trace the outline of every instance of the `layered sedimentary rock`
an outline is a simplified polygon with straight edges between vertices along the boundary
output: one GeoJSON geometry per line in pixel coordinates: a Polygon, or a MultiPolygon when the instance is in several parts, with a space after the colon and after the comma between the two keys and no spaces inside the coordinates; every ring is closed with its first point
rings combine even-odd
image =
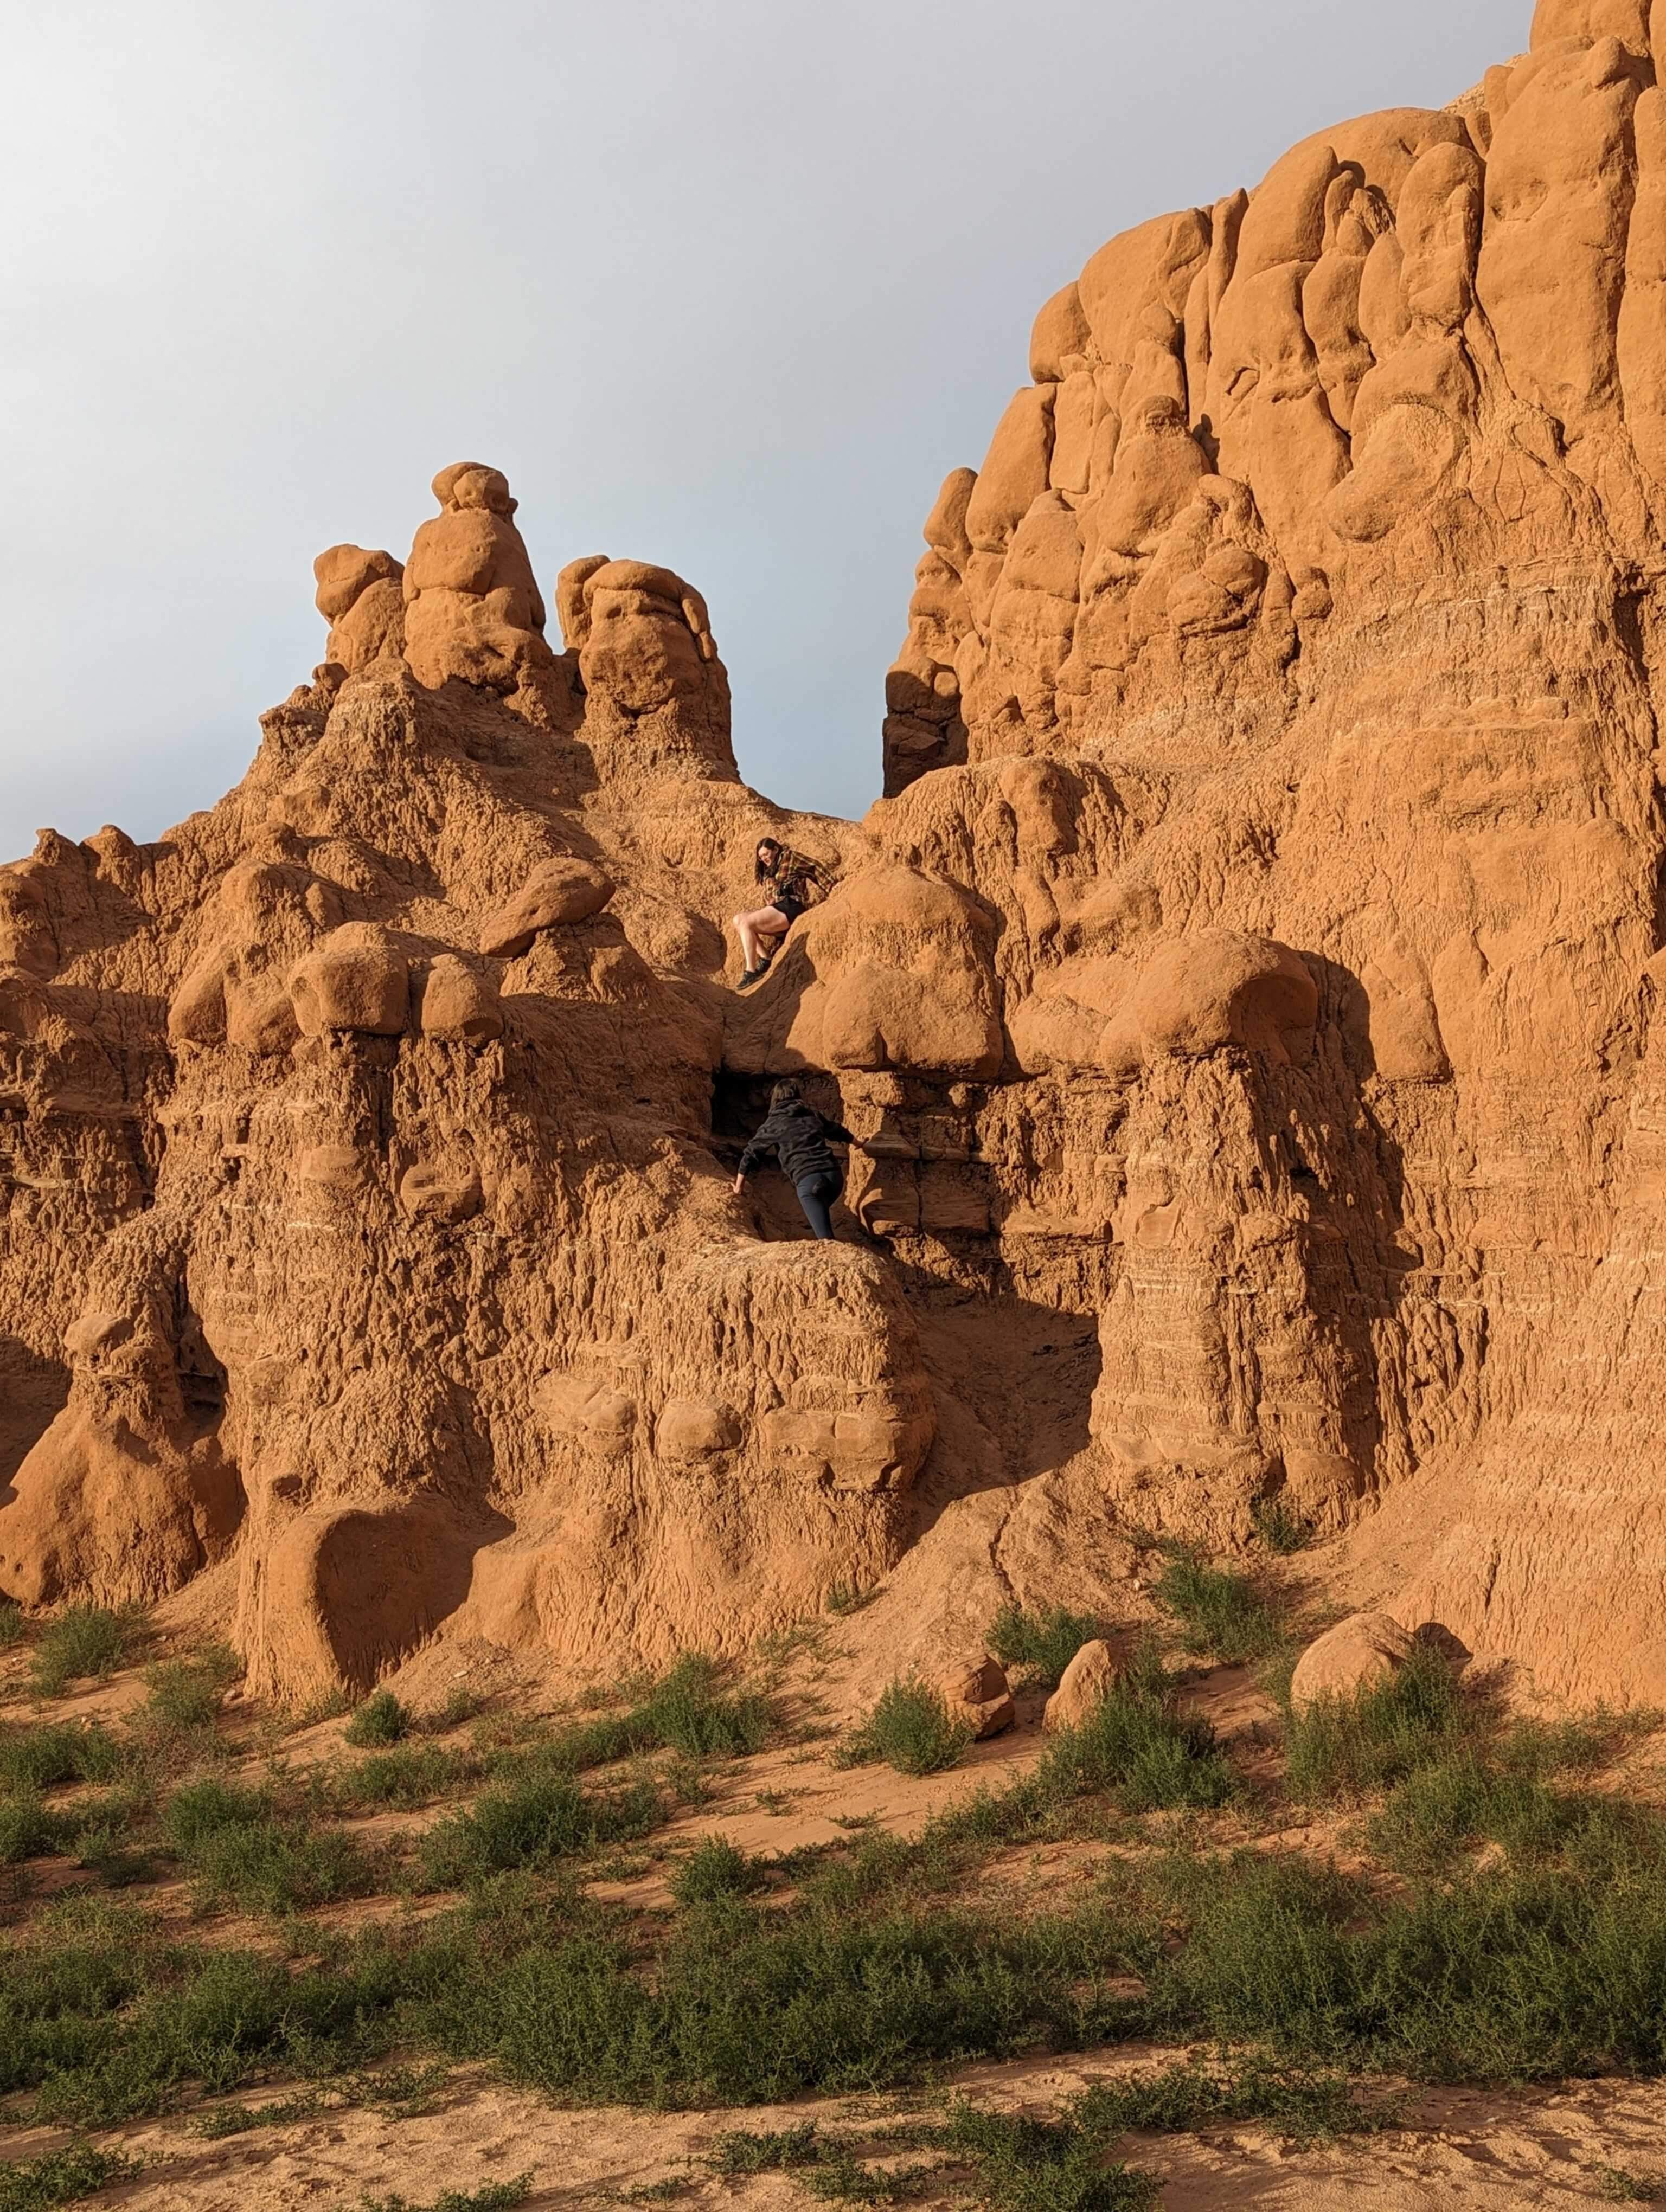
{"type": "Polygon", "coordinates": [[[982,470],[952,475],[930,518],[906,644],[889,681],[880,840],[938,853],[996,914],[1006,1060],[1057,1100],[1037,1126],[1079,1123],[1090,1080],[1106,1087],[1097,1205],[1029,1203],[1059,1234],[1110,1241],[1094,1420],[1111,1485],[1157,1524],[1199,1513],[1222,1532],[1257,1490],[1274,1492],[1401,1579],[1408,1620],[1430,1617],[1533,1668],[1548,1686],[1656,1695],[1666,1680],[1666,1496],[1657,1475],[1650,1142],[1663,838],[1657,725],[1666,493],[1661,94],[1646,8],[1543,2],[1529,51],[1448,108],[1374,115],[1315,134],[1248,193],[1147,222],[1105,246],[1036,319],[1029,385],[1002,415],[982,470]],[[1024,766],[1064,794],[1056,843],[984,812],[1024,766]]]}
{"type": "MultiPolygon", "coordinates": [[[[557,654],[500,474],[471,464],[443,471],[410,562],[337,546],[317,563],[327,660],[266,722],[251,773],[221,805],[144,848],[109,830],[78,846],[47,832],[31,859],[0,872],[0,1091],[5,1118],[0,1588],[24,1601],[154,1600],[224,1559],[237,1562],[236,1635],[258,1681],[288,1692],[374,1678],[447,1623],[569,1656],[738,1642],[883,1575],[904,1542],[903,1504],[936,1427],[912,1317],[889,1271],[866,1251],[800,1257],[759,1241],[714,1151],[711,1101],[721,1052],[722,914],[739,863],[767,830],[811,836],[739,785],[728,750],[723,674],[699,597],[663,568],[590,562],[582,635],[557,654]]],[[[829,824],[812,833],[831,862],[860,835],[829,824]]]]}
{"type": "Polygon", "coordinates": [[[653,563],[587,556],[556,579],[557,651],[501,473],[473,462],[443,470],[410,559],[339,545],[317,563],[325,660],[281,708],[239,789],[157,844],[54,836],[0,875],[0,1085],[6,1182],[0,1274],[0,1589],[26,1599],[155,1597],[226,1561],[255,1680],[289,1693],[373,1680],[435,1637],[469,1638],[577,1662],[745,1640],[890,1576],[911,1613],[887,1662],[975,1653],[995,1601],[1113,1573],[1120,1529],[1239,1545],[1272,1499],[1328,1537],[1408,1632],[1431,1619],[1561,1691],[1658,1698],[1666,1685],[1666,1495],[1659,1461],[1663,810],[1657,707],[1666,596],[1666,114],[1641,0],[1542,0],[1529,51],[1449,107],[1394,110],[1315,133],[1248,191],[1116,236],[1035,318],[1028,381],[933,503],[884,726],[886,794],[860,825],[782,817],[735,776],[726,677],[700,594],[653,563]],[[782,1193],[729,1187],[771,1079],[791,1072],[861,1138],[842,1243],[811,1249],[782,1193]],[[838,879],[747,998],[721,934],[765,830],[818,854],[838,879]]]}

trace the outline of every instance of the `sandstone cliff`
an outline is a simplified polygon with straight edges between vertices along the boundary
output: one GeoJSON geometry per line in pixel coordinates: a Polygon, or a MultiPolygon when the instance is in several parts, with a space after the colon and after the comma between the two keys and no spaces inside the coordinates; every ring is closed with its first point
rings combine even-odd
{"type": "Polygon", "coordinates": [[[343,545],[316,564],[327,660],[280,708],[239,788],[154,846],[106,830],[0,870],[0,1589],[22,1600],[156,1598],[222,1565],[255,1682],[291,1694],[373,1679],[438,1635],[584,1662],[747,1639],[886,1577],[885,1666],[982,1620],[999,1595],[1114,1584],[1134,1528],[1233,1547],[1276,1496],[1408,1619],[1432,1617],[1559,1691],[1658,1697],[1666,1684],[1666,1485],[1656,1471],[1666,1273],[1661,798],[1656,696],[1666,645],[1666,118],[1645,0],[1540,0],[1530,51],[1450,107],[1369,116],[1308,139],[1250,193],[1149,222],[1106,245],[1036,319],[1030,382],[933,506],[885,727],[886,794],[861,825],[783,816],[738,781],[712,622],[698,592],[662,568],[593,556],[556,579],[557,651],[501,474],[471,462],[443,470],[409,559],[343,545]],[[853,1177],[847,1242],[810,1250],[772,1197],[735,1199],[727,1177],[775,1073],[806,1069],[871,1151],[853,1177]],[[766,830],[827,859],[842,879],[749,999],[721,932],[766,830]]]}

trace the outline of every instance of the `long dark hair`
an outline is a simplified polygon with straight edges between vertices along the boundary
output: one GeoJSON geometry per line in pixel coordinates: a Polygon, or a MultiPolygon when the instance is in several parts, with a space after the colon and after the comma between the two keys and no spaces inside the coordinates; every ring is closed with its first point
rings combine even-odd
{"type": "Polygon", "coordinates": [[[758,840],[755,861],[756,880],[762,881],[769,879],[780,860],[783,848],[778,841],[770,836],[758,840]],[[766,848],[772,857],[767,863],[762,856],[766,848]]]}

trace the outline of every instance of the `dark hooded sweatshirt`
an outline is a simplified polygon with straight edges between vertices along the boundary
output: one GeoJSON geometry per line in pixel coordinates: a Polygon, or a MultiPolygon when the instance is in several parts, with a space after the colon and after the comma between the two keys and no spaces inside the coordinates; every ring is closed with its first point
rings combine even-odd
{"type": "Polygon", "coordinates": [[[795,1185],[812,1176],[838,1176],[842,1171],[827,1147],[829,1138],[848,1146],[857,1141],[843,1126],[826,1118],[800,1101],[772,1109],[742,1153],[739,1172],[744,1176],[751,1174],[773,1152],[784,1174],[795,1185]]]}

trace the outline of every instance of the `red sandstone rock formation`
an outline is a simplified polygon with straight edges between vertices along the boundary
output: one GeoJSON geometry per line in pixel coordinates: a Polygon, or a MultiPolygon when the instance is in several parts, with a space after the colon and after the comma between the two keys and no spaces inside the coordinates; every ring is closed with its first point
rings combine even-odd
{"type": "Polygon", "coordinates": [[[556,581],[557,653],[501,474],[475,463],[445,469],[409,562],[344,545],[316,564],[329,641],[318,678],[272,713],[245,781],[157,844],[54,836],[1,875],[0,1589],[26,1600],[154,1598],[224,1561],[255,1680],[291,1693],[374,1679],[433,1637],[471,1637],[573,1662],[741,1644],[846,1589],[894,1581],[890,1672],[976,1650],[1000,1595],[1074,1595],[1135,1525],[1231,1547],[1274,1496],[1345,1542],[1395,1622],[1433,1618],[1559,1690],[1659,1698],[1666,1684],[1660,1129],[1663,811],[1657,702],[1666,569],[1666,124],[1642,0],[1541,0],[1530,52],[1448,109],[1393,111],[1315,134],[1249,193],[1148,222],[1106,245],[1036,319],[1030,383],[934,504],[885,720],[886,796],[861,825],[781,817],[735,777],[723,670],[699,594],[652,564],[587,556],[556,581]],[[733,1194],[734,1144],[782,1071],[806,1071],[867,1145],[848,1197],[869,1240],[808,1248],[770,1197],[733,1194]],[[745,1000],[720,933],[766,830],[824,857],[840,880],[745,1000]]]}

